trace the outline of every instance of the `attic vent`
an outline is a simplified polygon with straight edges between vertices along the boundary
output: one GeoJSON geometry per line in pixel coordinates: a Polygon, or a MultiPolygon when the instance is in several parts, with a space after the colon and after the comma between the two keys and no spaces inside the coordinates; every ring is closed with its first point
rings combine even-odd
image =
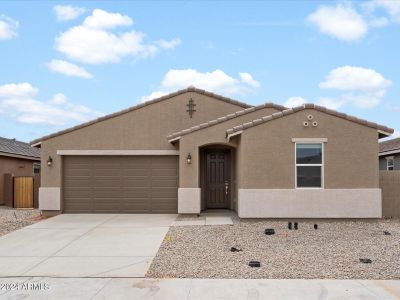
{"type": "Polygon", "coordinates": [[[318,122],[314,121],[312,124],[313,127],[317,127],[318,126],[318,122]]]}
{"type": "Polygon", "coordinates": [[[306,127],[310,126],[309,125],[309,123],[307,122],[303,122],[303,126],[306,127]]]}
{"type": "Polygon", "coordinates": [[[308,115],[307,118],[308,120],[312,120],[313,119],[313,115],[308,115]]]}

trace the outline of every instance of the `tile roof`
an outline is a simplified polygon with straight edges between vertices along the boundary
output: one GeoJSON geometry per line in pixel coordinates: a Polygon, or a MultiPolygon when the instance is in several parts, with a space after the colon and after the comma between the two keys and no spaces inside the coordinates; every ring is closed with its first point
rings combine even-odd
{"type": "Polygon", "coordinates": [[[216,119],[194,126],[190,128],[179,131],[167,136],[167,140],[172,140],[177,138],[195,131],[201,130],[201,129],[209,127],[243,115],[266,108],[275,108],[275,109],[283,111],[283,110],[288,109],[286,107],[272,103],[267,103],[260,105],[244,109],[245,110],[238,111],[216,119]]]}
{"type": "Polygon", "coordinates": [[[9,139],[1,137],[0,138],[0,156],[3,153],[18,155],[26,156],[40,159],[40,149],[33,147],[32,147],[27,143],[15,140],[16,139],[9,139]]]}
{"type": "Polygon", "coordinates": [[[126,109],[110,114],[103,116],[91,121],[63,130],[42,137],[31,141],[30,143],[31,145],[39,143],[43,141],[66,133],[89,126],[96,123],[130,112],[152,104],[160,102],[171,98],[178,95],[183,94],[187,92],[193,92],[211,97],[216,99],[222,101],[243,107],[244,108],[248,108],[252,107],[252,106],[242,102],[210,92],[200,89],[193,87],[188,87],[188,88],[180,90],[158,98],[144,102],[126,109]]]}
{"type": "Polygon", "coordinates": [[[227,130],[227,134],[232,134],[257,125],[279,118],[286,116],[305,109],[314,109],[331,115],[351,121],[356,123],[376,129],[384,132],[388,134],[388,135],[394,132],[394,130],[388,127],[371,122],[361,119],[342,113],[320,106],[313,104],[304,104],[304,105],[284,110],[285,111],[275,113],[271,115],[260,118],[262,119],[257,119],[250,122],[239,125],[227,130]]]}
{"type": "Polygon", "coordinates": [[[385,141],[379,143],[379,152],[386,152],[390,151],[399,150],[400,152],[400,137],[398,138],[397,138],[385,141]]]}

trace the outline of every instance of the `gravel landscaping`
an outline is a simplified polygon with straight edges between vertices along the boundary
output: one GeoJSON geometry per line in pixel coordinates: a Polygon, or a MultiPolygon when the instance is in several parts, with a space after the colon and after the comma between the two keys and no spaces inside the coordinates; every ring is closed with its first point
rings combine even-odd
{"type": "Polygon", "coordinates": [[[267,278],[282,279],[286,278],[353,279],[400,279],[400,220],[362,221],[333,221],[299,222],[299,230],[288,230],[288,223],[281,221],[266,221],[248,220],[237,222],[232,225],[210,226],[193,226],[171,227],[162,244],[146,276],[154,278],[166,278],[170,277],[187,278],[267,278]],[[261,262],[261,268],[252,268],[247,265],[250,260],[257,260],[261,262]],[[276,233],[268,236],[263,233],[266,228],[274,228],[276,233]],[[239,252],[230,252],[231,246],[239,246],[243,250],[239,252]],[[361,263],[359,258],[368,258],[372,260],[370,264],[361,263]],[[318,230],[314,229],[314,223],[318,223],[318,230]],[[385,235],[383,231],[388,231],[391,235],[385,235]]]}
{"type": "Polygon", "coordinates": [[[8,233],[21,228],[32,224],[39,221],[43,218],[40,211],[35,209],[15,209],[4,206],[0,206],[0,236],[4,235],[8,233]]]}

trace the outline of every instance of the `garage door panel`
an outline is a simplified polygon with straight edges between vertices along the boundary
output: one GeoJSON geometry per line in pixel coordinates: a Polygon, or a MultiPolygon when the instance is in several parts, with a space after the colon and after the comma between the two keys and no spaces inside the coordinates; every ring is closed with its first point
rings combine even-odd
{"type": "Polygon", "coordinates": [[[86,178],[82,178],[77,177],[69,179],[64,179],[64,186],[67,186],[71,188],[85,188],[90,186],[92,180],[85,177],[86,178]]]}
{"type": "Polygon", "coordinates": [[[121,175],[126,177],[131,176],[147,177],[151,175],[151,170],[148,169],[141,166],[140,168],[129,168],[129,169],[125,167],[122,171],[121,169],[121,175]]]}
{"type": "Polygon", "coordinates": [[[90,198],[92,195],[92,189],[88,189],[84,188],[86,189],[70,189],[64,190],[63,194],[64,198],[74,199],[75,198],[90,198]]]}
{"type": "Polygon", "coordinates": [[[111,178],[112,177],[105,179],[99,179],[95,178],[93,181],[93,187],[96,188],[118,188],[120,185],[120,181],[119,179],[111,178]]]}
{"type": "Polygon", "coordinates": [[[140,188],[143,187],[147,187],[147,188],[151,186],[151,183],[149,179],[147,178],[137,178],[133,179],[129,178],[130,179],[125,179],[123,182],[123,186],[126,187],[136,187],[140,188]]]}
{"type": "Polygon", "coordinates": [[[68,169],[64,174],[65,177],[67,178],[67,177],[84,176],[91,176],[91,170],[89,169],[68,169]]]}
{"type": "Polygon", "coordinates": [[[176,187],[177,185],[177,180],[175,179],[153,179],[152,182],[152,186],[163,188],[161,187],[176,187]]]}
{"type": "Polygon", "coordinates": [[[114,168],[112,169],[106,169],[104,168],[100,169],[96,168],[94,171],[94,175],[96,178],[101,177],[119,177],[121,174],[121,170],[119,169],[114,168]]]}
{"type": "Polygon", "coordinates": [[[177,192],[175,188],[170,188],[168,189],[164,188],[162,189],[153,189],[151,192],[152,199],[153,198],[166,198],[164,197],[171,198],[177,198],[177,192]]]}
{"type": "Polygon", "coordinates": [[[152,169],[151,172],[151,176],[154,177],[162,177],[166,176],[168,177],[173,176],[177,176],[178,174],[178,173],[177,169],[173,169],[168,168],[164,169],[152,169]]]}
{"type": "Polygon", "coordinates": [[[65,156],[64,161],[63,180],[63,206],[64,212],[125,213],[177,213],[178,163],[178,156],[65,156]]]}
{"type": "Polygon", "coordinates": [[[119,188],[112,188],[108,189],[104,188],[100,190],[99,189],[93,190],[92,194],[94,198],[111,198],[118,199],[122,197],[121,192],[119,188]]]}

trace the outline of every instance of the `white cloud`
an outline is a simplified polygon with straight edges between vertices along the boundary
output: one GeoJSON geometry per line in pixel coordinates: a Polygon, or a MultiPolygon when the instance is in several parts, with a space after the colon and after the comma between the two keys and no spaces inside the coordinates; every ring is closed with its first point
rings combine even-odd
{"type": "Polygon", "coordinates": [[[343,66],[332,70],[327,76],[325,81],[321,82],[318,86],[322,89],[331,89],[345,92],[345,94],[341,95],[338,101],[342,104],[349,103],[361,108],[371,108],[377,106],[385,96],[387,88],[391,85],[391,81],[386,79],[378,72],[372,69],[350,66],[343,66]]]}
{"type": "Polygon", "coordinates": [[[75,7],[68,5],[57,5],[53,7],[53,11],[55,12],[57,20],[60,21],[67,21],[72,20],[78,17],[86,12],[86,9],[82,7],[75,7]]]}
{"type": "Polygon", "coordinates": [[[54,59],[47,64],[47,66],[51,71],[69,76],[79,77],[87,79],[89,79],[93,78],[93,75],[88,72],[83,68],[69,62],[61,60],[56,60],[54,59]]]}
{"type": "Polygon", "coordinates": [[[293,97],[289,97],[283,105],[288,108],[297,107],[302,105],[308,102],[307,101],[307,100],[301,97],[297,96],[293,97]]]}
{"type": "Polygon", "coordinates": [[[126,15],[122,15],[118,13],[110,13],[106,11],[100,9],[96,9],[92,11],[92,15],[87,17],[83,22],[83,26],[94,29],[112,29],[119,26],[129,26],[133,25],[133,21],[130,17],[126,15]]]}
{"type": "Polygon", "coordinates": [[[349,5],[338,4],[336,7],[328,6],[324,6],[320,7],[313,13],[309,15],[307,19],[310,23],[318,28],[320,32],[343,41],[352,41],[361,39],[368,33],[368,25],[362,16],[349,5]]]}
{"type": "Polygon", "coordinates": [[[387,26],[389,24],[389,20],[385,17],[373,17],[368,23],[370,27],[373,27],[378,28],[387,26]]]}
{"type": "Polygon", "coordinates": [[[110,30],[122,26],[132,26],[133,20],[127,16],[115,13],[109,13],[99,9],[95,9],[92,14],[85,19],[82,25],[73,27],[62,33],[56,38],[55,45],[56,49],[68,57],[69,59],[84,63],[92,64],[113,63],[117,63],[123,58],[129,56],[137,58],[145,58],[153,55],[161,49],[167,48],[172,49],[180,43],[180,39],[173,39],[170,41],[163,40],[155,42],[145,43],[145,34],[133,30],[126,32],[115,33],[110,30]]]}
{"type": "Polygon", "coordinates": [[[322,97],[321,99],[320,97],[317,103],[317,104],[325,107],[331,109],[336,110],[340,108],[341,106],[345,104],[345,101],[338,99],[340,100],[330,98],[322,97]]]}
{"type": "Polygon", "coordinates": [[[15,20],[4,15],[0,15],[0,40],[4,40],[11,39],[18,36],[18,34],[17,30],[19,26],[19,22],[15,20]]]}
{"type": "Polygon", "coordinates": [[[163,40],[164,39],[156,41],[155,44],[162,48],[167,49],[172,49],[181,44],[181,40],[179,38],[175,38],[169,41],[163,40]]]}
{"type": "Polygon", "coordinates": [[[28,83],[11,83],[11,84],[0,85],[0,109],[5,115],[22,123],[37,125],[45,125],[62,126],[73,123],[86,121],[99,116],[100,114],[82,105],[76,104],[69,102],[66,96],[62,94],[55,94],[49,101],[42,101],[35,99],[39,90],[28,83]]]}
{"type": "Polygon", "coordinates": [[[48,102],[49,104],[58,105],[64,104],[68,102],[68,98],[63,94],[61,93],[60,93],[53,95],[53,96],[48,102]]]}
{"type": "Polygon", "coordinates": [[[5,84],[0,86],[0,98],[8,98],[6,97],[15,98],[28,98],[33,97],[38,93],[38,89],[32,86],[31,84],[27,83],[22,83],[14,84],[16,83],[11,83],[9,84],[5,84]]]}
{"type": "Polygon", "coordinates": [[[159,90],[155,91],[149,95],[142,97],[140,101],[144,101],[159,97],[168,93],[174,91],[192,86],[209,91],[219,93],[225,95],[244,95],[250,93],[257,87],[261,85],[248,73],[239,73],[239,78],[235,78],[226,74],[223,70],[217,70],[210,72],[200,72],[194,69],[171,69],[163,77],[159,90]]]}
{"type": "Polygon", "coordinates": [[[362,6],[367,13],[371,14],[375,12],[375,10],[380,9],[384,10],[389,16],[392,22],[400,22],[400,1],[396,0],[373,0],[363,4],[362,6]]]}
{"type": "Polygon", "coordinates": [[[139,101],[142,102],[143,102],[158,98],[168,94],[168,92],[164,91],[155,91],[151,93],[151,94],[141,97],[139,101]]]}
{"type": "Polygon", "coordinates": [[[325,81],[320,83],[318,87],[325,89],[353,90],[366,91],[373,91],[385,89],[391,84],[391,81],[386,79],[379,73],[372,69],[360,67],[349,66],[339,67],[330,71],[325,81]]]}
{"type": "Polygon", "coordinates": [[[260,83],[258,81],[254,80],[251,74],[243,72],[242,71],[239,75],[241,79],[242,82],[256,88],[256,87],[260,87],[260,83]]]}

